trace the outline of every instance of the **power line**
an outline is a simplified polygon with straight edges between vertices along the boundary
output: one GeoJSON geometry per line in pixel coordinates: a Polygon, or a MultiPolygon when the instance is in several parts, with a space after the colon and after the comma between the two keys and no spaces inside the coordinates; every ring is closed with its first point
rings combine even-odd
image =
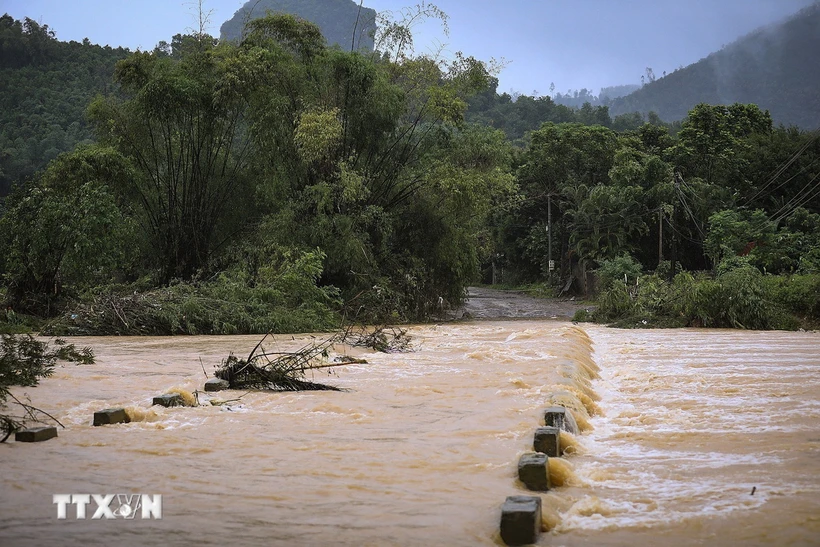
{"type": "MultiPolygon", "coordinates": [[[[801,171],[787,179],[769,192],[771,194],[782,187],[790,182],[799,176],[803,174],[817,162],[816,158],[808,165],[801,170],[801,171]]],[[[750,201],[752,200],[747,200],[750,201]]]]}
{"type": "MultiPolygon", "coordinates": [[[[695,226],[703,239],[706,237],[704,232],[700,225],[698,220],[693,213],[690,207],[685,198],[684,192],[676,184],[676,189],[680,200],[683,205],[685,210],[694,222],[695,226]]],[[[691,190],[691,189],[680,174],[681,173],[676,173],[678,178],[683,185],[691,190]]]]}
{"type": "Polygon", "coordinates": [[[818,172],[807,185],[802,188],[798,194],[793,197],[773,215],[773,219],[776,223],[792,213],[795,210],[813,199],[818,195],[820,188],[820,183],[816,184],[814,189],[810,189],[810,187],[820,176],[820,172],[818,172]]]}
{"type": "Polygon", "coordinates": [[[703,241],[691,237],[680,230],[676,227],[673,223],[669,222],[669,219],[664,219],[665,223],[676,233],[683,238],[699,246],[703,246],[703,241]]]}
{"type": "Polygon", "coordinates": [[[777,169],[775,173],[764,186],[759,189],[753,196],[745,200],[747,202],[751,201],[763,192],[781,176],[784,171],[793,164],[805,151],[811,145],[820,137],[820,128],[814,131],[814,136],[810,139],[788,160],[777,169]]]}

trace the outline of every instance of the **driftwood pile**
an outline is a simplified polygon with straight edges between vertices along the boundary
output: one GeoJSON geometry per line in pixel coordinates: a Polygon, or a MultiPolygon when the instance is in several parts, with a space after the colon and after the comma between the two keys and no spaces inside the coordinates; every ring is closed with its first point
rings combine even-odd
{"type": "Polygon", "coordinates": [[[228,382],[231,389],[253,389],[283,391],[342,391],[337,387],[307,380],[308,373],[354,364],[362,363],[367,361],[343,356],[329,362],[329,354],[334,344],[347,344],[353,346],[367,347],[382,352],[402,352],[411,350],[410,339],[405,330],[393,327],[381,327],[374,329],[347,329],[320,341],[315,340],[292,352],[276,352],[266,351],[262,345],[270,334],[264,336],[244,360],[230,354],[215,371],[215,376],[228,382]]]}
{"type": "Polygon", "coordinates": [[[319,342],[312,342],[293,352],[267,352],[261,346],[268,335],[266,335],[244,360],[231,354],[215,372],[215,377],[228,381],[232,389],[265,389],[281,391],[291,391],[322,390],[341,391],[337,387],[305,380],[306,372],[352,364],[348,362],[327,363],[329,349],[337,341],[335,336],[319,342]]]}

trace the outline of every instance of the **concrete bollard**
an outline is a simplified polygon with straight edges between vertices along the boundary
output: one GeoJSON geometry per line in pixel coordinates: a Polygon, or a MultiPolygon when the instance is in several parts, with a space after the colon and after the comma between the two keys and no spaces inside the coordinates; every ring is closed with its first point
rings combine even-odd
{"type": "Polygon", "coordinates": [[[518,467],[519,480],[530,490],[537,491],[546,491],[550,489],[549,468],[549,460],[546,454],[540,453],[525,454],[520,457],[518,467]]]}
{"type": "Polygon", "coordinates": [[[545,410],[545,425],[551,427],[555,427],[563,430],[575,435],[579,433],[577,425],[571,411],[562,406],[553,406],[555,407],[550,407],[545,410]]]}
{"type": "Polygon", "coordinates": [[[152,405],[160,405],[165,407],[182,406],[183,402],[181,395],[174,393],[170,394],[166,394],[159,396],[153,398],[152,405]]]}
{"type": "Polygon", "coordinates": [[[45,426],[47,427],[31,428],[22,430],[15,432],[15,441],[20,442],[42,442],[58,436],[56,427],[52,426],[45,426]]]}
{"type": "Polygon", "coordinates": [[[502,539],[507,545],[514,546],[532,544],[537,541],[541,531],[541,525],[542,501],[540,497],[526,496],[509,496],[503,504],[500,525],[500,534],[502,539]]]}
{"type": "Polygon", "coordinates": [[[107,425],[121,423],[129,423],[130,419],[124,408],[109,408],[94,413],[93,420],[93,425],[96,426],[107,425]]]}
{"type": "Polygon", "coordinates": [[[539,452],[545,454],[550,457],[561,457],[560,446],[560,430],[555,427],[540,427],[535,431],[533,447],[535,452],[539,452]]]}
{"type": "Polygon", "coordinates": [[[224,390],[229,389],[230,385],[228,381],[217,378],[211,378],[205,382],[204,387],[204,391],[209,392],[216,392],[224,390]]]}

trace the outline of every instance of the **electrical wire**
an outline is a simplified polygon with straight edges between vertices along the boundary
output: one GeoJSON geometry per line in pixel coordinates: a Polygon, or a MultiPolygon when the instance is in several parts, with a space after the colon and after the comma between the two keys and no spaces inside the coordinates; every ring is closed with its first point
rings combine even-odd
{"type": "Polygon", "coordinates": [[[780,177],[784,171],[793,164],[805,151],[810,146],[820,137],[820,127],[814,131],[814,136],[805,143],[799,150],[777,169],[775,173],[764,186],[759,189],[753,196],[745,200],[746,203],[755,199],[780,177]]]}
{"type": "Polygon", "coordinates": [[[820,172],[818,172],[806,186],[805,186],[773,215],[773,220],[777,223],[784,218],[792,213],[796,209],[807,203],[817,195],[816,189],[820,189],[820,183],[816,184],[814,189],[810,189],[810,187],[820,176],[820,172]],[[805,194],[805,197],[800,197],[805,194]]]}
{"type": "MultiPolygon", "coordinates": [[[[679,199],[683,205],[685,210],[691,218],[695,225],[702,238],[706,237],[705,233],[700,225],[698,220],[693,213],[691,208],[687,202],[685,196],[684,192],[679,188],[681,187],[676,186],[677,194],[678,192],[679,199]]],[[[685,181],[682,176],[678,173],[677,175],[678,179],[682,182],[685,187],[688,188],[694,192],[694,191],[685,181]]]]}
{"type": "Polygon", "coordinates": [[[681,237],[697,245],[702,247],[704,244],[702,240],[695,239],[679,230],[676,226],[667,220],[666,219],[666,224],[676,233],[681,237]]]}
{"type": "Polygon", "coordinates": [[[769,193],[770,194],[781,188],[799,176],[803,174],[816,164],[817,160],[815,158],[810,164],[803,168],[796,174],[787,179],[776,187],[772,189],[769,193]]]}

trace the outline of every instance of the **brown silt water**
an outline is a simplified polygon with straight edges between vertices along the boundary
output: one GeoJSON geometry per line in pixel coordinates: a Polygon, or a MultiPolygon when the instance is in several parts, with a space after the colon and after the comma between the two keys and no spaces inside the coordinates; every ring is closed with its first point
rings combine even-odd
{"type": "MultiPolygon", "coordinates": [[[[10,443],[0,447],[0,545],[380,545],[499,545],[499,510],[506,496],[528,493],[516,479],[517,459],[532,448],[533,433],[543,422],[543,408],[559,404],[569,407],[583,433],[561,437],[567,456],[550,467],[554,489],[542,495],[545,511],[541,545],[818,545],[820,525],[820,335],[812,333],[713,331],[623,331],[543,319],[522,321],[492,321],[411,327],[415,352],[386,354],[339,346],[335,351],[368,360],[366,364],[349,365],[308,378],[346,389],[340,392],[223,392],[199,395],[200,407],[150,407],[151,397],[174,390],[189,397],[213,370],[229,354],[246,355],[258,341],[258,336],[161,338],[82,338],[71,342],[95,348],[96,365],[63,364],[36,388],[14,389],[64,423],[58,438],[42,443],[10,443]],[[162,519],[90,519],[77,519],[72,505],[65,520],[58,520],[53,494],[161,494],[162,519]],[[126,406],[133,422],[93,428],[94,411],[126,406]],[[229,400],[216,407],[210,399],[229,400]]],[[[302,346],[310,337],[280,336],[266,349],[286,352],[302,346]]]]}

